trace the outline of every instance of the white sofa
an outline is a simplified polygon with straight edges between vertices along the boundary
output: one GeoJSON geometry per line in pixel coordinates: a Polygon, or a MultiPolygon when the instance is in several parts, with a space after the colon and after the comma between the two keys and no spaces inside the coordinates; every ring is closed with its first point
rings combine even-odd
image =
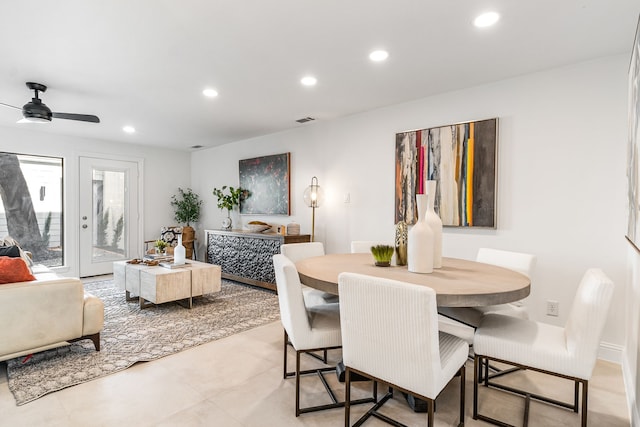
{"type": "Polygon", "coordinates": [[[83,283],[77,278],[61,277],[43,267],[35,266],[33,273],[36,281],[0,284],[0,357],[1,361],[61,346],[80,339],[92,339],[96,351],[100,351],[100,333],[104,324],[104,304],[100,299],[84,291],[83,283]]]}

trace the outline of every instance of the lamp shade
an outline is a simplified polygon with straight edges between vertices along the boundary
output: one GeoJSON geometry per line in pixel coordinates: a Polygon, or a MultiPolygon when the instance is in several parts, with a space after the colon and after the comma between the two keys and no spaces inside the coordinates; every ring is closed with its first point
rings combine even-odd
{"type": "Polygon", "coordinates": [[[316,208],[321,206],[324,200],[324,192],[318,184],[317,176],[312,178],[311,184],[305,191],[303,197],[305,204],[309,207],[316,208]]]}

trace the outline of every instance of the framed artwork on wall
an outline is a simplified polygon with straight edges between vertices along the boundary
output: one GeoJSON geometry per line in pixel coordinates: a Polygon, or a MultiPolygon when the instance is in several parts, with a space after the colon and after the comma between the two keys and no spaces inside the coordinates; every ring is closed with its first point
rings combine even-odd
{"type": "Polygon", "coordinates": [[[633,46],[629,72],[629,88],[628,135],[627,171],[628,183],[628,216],[627,239],[634,245],[636,249],[640,250],[640,228],[638,176],[638,147],[640,135],[640,21],[637,27],[633,46]]]}
{"type": "Polygon", "coordinates": [[[247,191],[247,196],[240,199],[240,214],[265,215],[290,215],[290,152],[281,154],[239,160],[239,187],[247,191]]]}
{"type": "Polygon", "coordinates": [[[467,122],[438,127],[396,133],[395,162],[395,222],[404,221],[408,224],[413,224],[417,219],[415,195],[425,193],[427,180],[436,180],[435,210],[440,216],[444,226],[455,227],[471,227],[496,228],[497,139],[497,118],[467,122]]]}

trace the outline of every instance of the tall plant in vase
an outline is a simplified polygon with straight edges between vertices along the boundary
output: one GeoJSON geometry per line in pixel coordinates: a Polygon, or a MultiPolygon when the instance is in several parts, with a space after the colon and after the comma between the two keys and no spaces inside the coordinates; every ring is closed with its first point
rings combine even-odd
{"type": "Polygon", "coordinates": [[[217,198],[217,207],[220,209],[227,209],[227,218],[223,219],[222,224],[222,230],[232,230],[232,225],[231,212],[234,208],[234,207],[239,205],[240,199],[244,191],[240,188],[235,188],[231,186],[227,187],[226,185],[219,189],[214,187],[213,193],[217,198]],[[228,194],[225,193],[228,187],[228,194]]]}
{"type": "Polygon", "coordinates": [[[190,224],[198,221],[201,213],[201,207],[203,202],[196,193],[189,188],[185,190],[178,188],[178,194],[171,197],[171,205],[175,210],[174,219],[180,224],[187,224],[183,228],[181,240],[186,250],[186,257],[191,258],[192,256],[195,238],[195,230],[190,224]]]}

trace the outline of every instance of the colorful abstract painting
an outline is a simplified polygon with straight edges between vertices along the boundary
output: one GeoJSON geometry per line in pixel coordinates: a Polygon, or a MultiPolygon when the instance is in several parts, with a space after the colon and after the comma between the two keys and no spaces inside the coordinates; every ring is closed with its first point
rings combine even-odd
{"type": "Polygon", "coordinates": [[[405,132],[396,134],[395,222],[404,221],[412,225],[417,219],[415,200],[415,194],[424,194],[427,180],[437,180],[435,210],[440,216],[444,226],[461,227],[475,227],[496,228],[496,172],[497,134],[497,118],[405,132]]]}
{"type": "Polygon", "coordinates": [[[632,244],[638,249],[640,249],[639,235],[640,231],[640,216],[639,212],[640,208],[639,203],[640,196],[638,192],[638,147],[640,135],[640,21],[637,28],[633,47],[629,72],[629,111],[628,124],[629,128],[628,135],[627,174],[628,180],[628,218],[627,237],[632,244]]]}
{"type": "Polygon", "coordinates": [[[240,214],[290,215],[290,152],[282,154],[239,160],[239,187],[246,191],[247,196],[240,200],[240,214]]]}

